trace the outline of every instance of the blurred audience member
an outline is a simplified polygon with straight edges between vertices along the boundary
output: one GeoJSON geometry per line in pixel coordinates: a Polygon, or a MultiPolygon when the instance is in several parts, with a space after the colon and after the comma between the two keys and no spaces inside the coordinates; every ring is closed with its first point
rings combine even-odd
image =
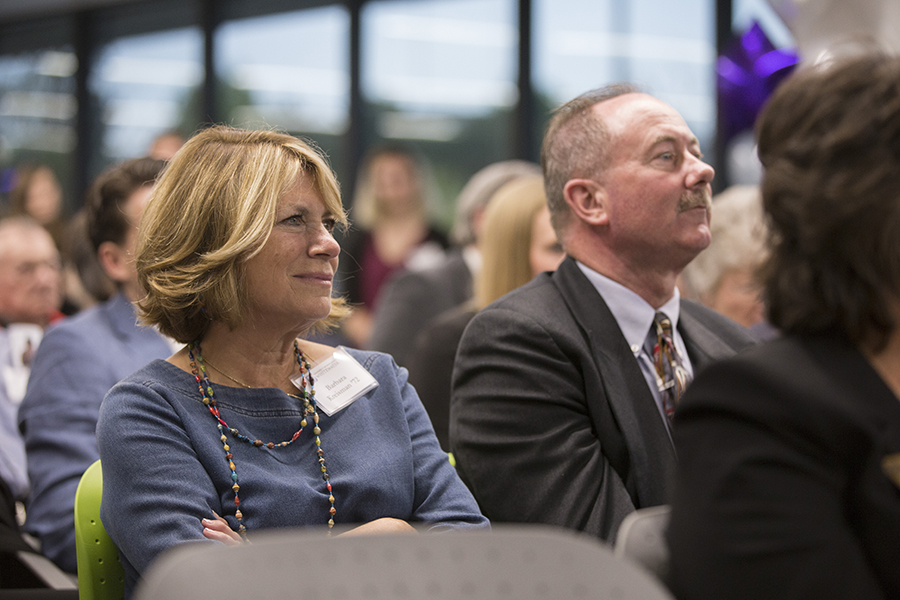
{"type": "Polygon", "coordinates": [[[102,267],[88,233],[88,216],[86,208],[82,208],[71,219],[67,229],[67,248],[66,252],[69,262],[63,266],[66,297],[72,302],[76,303],[81,310],[107,300],[117,293],[117,286],[109,277],[102,267]]]}
{"type": "Polygon", "coordinates": [[[399,365],[408,366],[412,354],[413,342],[426,325],[440,314],[471,299],[473,277],[480,269],[481,258],[477,243],[485,207],[496,191],[512,180],[527,175],[541,175],[540,167],[530,162],[511,160],[492,164],[480,170],[469,180],[457,199],[454,229],[451,233],[455,247],[449,250],[440,264],[431,268],[407,269],[395,274],[384,285],[374,318],[373,328],[369,345],[370,349],[391,354],[399,365]]]}
{"type": "Polygon", "coordinates": [[[178,131],[170,130],[163,133],[155,137],[148,150],[148,157],[159,160],[167,161],[171,159],[178,150],[182,147],[186,140],[178,131]]]}
{"type": "Polygon", "coordinates": [[[30,217],[16,216],[0,220],[0,476],[8,485],[17,499],[23,500],[29,493],[24,446],[16,425],[16,413],[24,395],[34,354],[40,344],[44,327],[61,316],[58,310],[61,303],[60,285],[60,261],[58,252],[49,233],[30,217]]]}
{"type": "Polygon", "coordinates": [[[63,211],[64,207],[62,189],[53,170],[44,165],[33,165],[19,168],[16,175],[16,184],[11,193],[10,204],[10,216],[17,216],[21,215],[30,217],[36,221],[50,233],[59,251],[63,251],[65,243],[65,225],[63,219],[63,211]]]}
{"type": "Polygon", "coordinates": [[[672,587],[681,600],[730,599],[804,600],[900,598],[900,372],[900,96],[900,58],[877,55],[834,62],[795,73],[775,93],[758,121],[759,153],[765,171],[761,194],[772,231],[770,256],[764,268],[765,297],[769,319],[785,336],[709,368],[697,377],[676,412],[674,435],[680,461],[669,531],[672,587]]]}
{"type": "Polygon", "coordinates": [[[555,270],[565,256],[551,224],[541,175],[531,175],[517,178],[500,188],[491,199],[481,223],[484,233],[479,244],[482,258],[482,267],[475,277],[475,299],[439,315],[416,339],[409,357],[409,381],[417,391],[430,417],[441,446],[449,451],[449,416],[451,379],[456,351],[465,328],[475,313],[510,291],[525,284],[540,272],[555,270]]]}
{"type": "Polygon", "coordinates": [[[381,287],[391,274],[408,265],[436,265],[448,243],[446,237],[428,224],[430,184],[425,165],[409,151],[394,145],[374,149],[363,162],[358,179],[352,214],[355,226],[341,243],[343,249],[339,282],[355,310],[343,325],[343,332],[357,348],[367,347],[372,327],[372,314],[377,305],[381,287]]]}
{"type": "Polygon", "coordinates": [[[713,198],[714,217],[710,225],[712,240],[708,248],[699,254],[682,272],[682,277],[691,295],[704,304],[744,326],[749,328],[764,320],[761,288],[757,279],[757,271],[765,257],[765,241],[766,231],[759,189],[754,186],[733,186],[713,198]]]}
{"type": "Polygon", "coordinates": [[[49,234],[35,221],[29,217],[17,216],[0,220],[0,324],[5,325],[12,323],[29,323],[44,327],[51,321],[60,317],[59,308],[61,302],[60,283],[60,261],[59,254],[49,234]]]}
{"type": "Polygon", "coordinates": [[[87,195],[86,209],[89,236],[102,268],[117,287],[117,293],[109,300],[62,322],[49,330],[35,356],[27,392],[18,413],[19,426],[25,441],[32,492],[27,507],[26,531],[40,539],[43,553],[66,571],[76,573],[73,515],[75,490],[83,473],[99,456],[95,434],[101,400],[113,385],[152,360],[168,356],[174,349],[155,329],[137,326],[133,303],[143,296],[137,277],[133,256],[138,224],[155,180],[164,165],[162,161],[145,158],[126,162],[112,168],[98,178],[87,195]]]}

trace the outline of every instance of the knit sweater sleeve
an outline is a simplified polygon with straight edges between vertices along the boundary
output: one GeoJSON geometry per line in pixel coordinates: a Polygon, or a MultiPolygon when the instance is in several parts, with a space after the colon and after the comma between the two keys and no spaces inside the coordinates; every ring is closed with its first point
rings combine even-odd
{"type": "Polygon", "coordinates": [[[97,429],[98,443],[103,470],[102,522],[120,552],[126,575],[126,595],[156,556],[172,546],[190,541],[211,543],[203,537],[201,519],[211,517],[214,510],[221,513],[221,503],[202,459],[195,450],[181,415],[168,396],[173,393],[156,382],[132,377],[113,387],[103,402],[97,429]]]}

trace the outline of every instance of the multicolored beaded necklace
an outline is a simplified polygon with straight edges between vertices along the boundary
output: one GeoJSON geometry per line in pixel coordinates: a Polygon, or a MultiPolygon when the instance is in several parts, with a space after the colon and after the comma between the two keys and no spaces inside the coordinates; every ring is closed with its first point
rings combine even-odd
{"type": "Polygon", "coordinates": [[[235,438],[261,449],[265,448],[269,450],[286,447],[296,441],[307,424],[307,416],[311,415],[313,420],[316,449],[322,477],[329,495],[328,500],[330,504],[328,524],[329,529],[333,527],[336,510],[334,506],[335,499],[326,466],[320,438],[319,417],[316,406],[314,381],[309,364],[295,339],[294,346],[296,359],[300,368],[302,387],[300,396],[288,395],[303,401],[303,416],[298,431],[293,434],[290,440],[274,443],[250,438],[231,427],[221,418],[214,395],[214,391],[207,375],[201,352],[199,339],[188,345],[191,371],[195,378],[204,404],[217,422],[217,426],[231,473],[232,487],[236,509],[235,516],[238,522],[238,533],[245,538],[247,529],[243,523],[243,516],[240,506],[241,502],[239,494],[240,486],[233,457],[226,435],[226,431],[235,438]]]}

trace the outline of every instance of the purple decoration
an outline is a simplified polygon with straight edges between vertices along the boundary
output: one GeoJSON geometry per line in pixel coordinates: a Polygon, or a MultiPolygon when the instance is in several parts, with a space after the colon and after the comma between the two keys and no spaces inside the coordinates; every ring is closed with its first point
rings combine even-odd
{"type": "Polygon", "coordinates": [[[734,40],[724,54],[718,58],[716,64],[721,122],[724,128],[724,138],[726,142],[742,131],[752,128],[759,113],[768,98],[774,90],[794,69],[799,61],[797,53],[792,49],[776,49],[767,37],[758,23],[754,21],[748,31],[739,39],[734,40]]]}
{"type": "Polygon", "coordinates": [[[16,170],[13,168],[8,168],[0,171],[0,193],[5,194],[9,193],[16,187],[18,178],[16,170]]]}

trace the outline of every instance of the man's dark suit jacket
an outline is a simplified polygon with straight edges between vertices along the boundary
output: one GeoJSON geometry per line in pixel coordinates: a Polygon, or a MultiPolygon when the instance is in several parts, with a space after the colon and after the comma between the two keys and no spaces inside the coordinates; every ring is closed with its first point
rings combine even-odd
{"type": "MultiPolygon", "coordinates": [[[[525,286],[506,295],[477,314],[464,333],[454,369],[450,437],[460,475],[473,492],[484,514],[494,521],[547,523],[588,532],[612,540],[623,518],[637,508],[669,503],[676,456],[663,420],[634,355],[604,301],[570,256],[554,274],[544,273],[525,286]]],[[[695,303],[683,301],[678,325],[696,374],[710,363],[756,342],[741,326],[695,303]]]]}
{"type": "Polygon", "coordinates": [[[697,378],[676,410],[674,436],[680,459],[669,534],[672,587],[681,600],[756,600],[862,600],[900,597],[900,402],[860,352],[847,343],[829,337],[786,337],[715,365],[697,378]]]}
{"type": "Polygon", "coordinates": [[[399,365],[408,367],[417,336],[436,316],[469,300],[472,296],[472,275],[467,266],[460,250],[453,250],[448,253],[445,261],[433,269],[406,271],[397,274],[386,282],[373,319],[373,331],[368,345],[369,349],[391,354],[399,365]]]}

